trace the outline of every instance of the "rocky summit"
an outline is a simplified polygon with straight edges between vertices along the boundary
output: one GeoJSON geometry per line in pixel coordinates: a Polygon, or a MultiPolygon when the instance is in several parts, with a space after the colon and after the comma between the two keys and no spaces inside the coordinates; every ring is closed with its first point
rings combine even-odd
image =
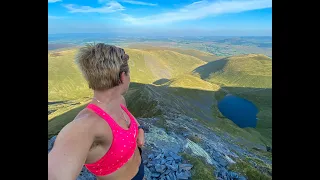
{"type": "MultiPolygon", "coordinates": [[[[234,180],[232,179],[242,180],[249,179],[243,175],[228,169],[237,160],[249,157],[253,159],[256,158],[266,164],[271,164],[271,161],[261,156],[261,157],[251,152],[246,149],[228,141],[229,136],[225,136],[221,137],[216,135],[204,126],[202,126],[198,123],[193,123],[193,119],[181,116],[175,118],[175,121],[171,121],[167,118],[167,123],[172,123],[171,127],[175,127],[184,126],[179,124],[179,119],[183,119],[185,127],[193,127],[182,132],[171,129],[166,130],[152,125],[158,120],[155,118],[139,118],[138,121],[146,127],[145,134],[145,144],[142,150],[142,162],[145,168],[145,178],[148,180],[177,180],[192,179],[194,172],[193,174],[194,165],[189,162],[181,156],[181,153],[186,153],[190,155],[204,160],[207,165],[214,167],[214,172],[211,173],[216,179],[223,180],[234,180]],[[195,142],[189,139],[194,132],[198,133],[199,142],[195,142]]],[[[89,172],[84,166],[77,180],[92,180],[96,179],[94,175],[89,172]]],[[[48,142],[48,154],[53,147],[56,136],[53,136],[48,142]]],[[[252,161],[257,169],[259,169],[256,163],[252,161]]]]}
{"type": "Polygon", "coordinates": [[[161,151],[160,149],[160,152],[154,151],[155,152],[149,154],[145,160],[143,162],[146,168],[145,175],[146,179],[149,180],[157,179],[164,180],[179,180],[177,179],[186,180],[190,178],[191,178],[191,174],[190,170],[191,170],[193,166],[192,164],[184,163],[182,157],[175,153],[171,151],[161,151]]]}

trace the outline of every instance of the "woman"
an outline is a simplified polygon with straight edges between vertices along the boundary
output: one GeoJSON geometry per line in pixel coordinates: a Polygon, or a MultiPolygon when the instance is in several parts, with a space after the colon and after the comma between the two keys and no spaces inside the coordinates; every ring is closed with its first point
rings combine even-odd
{"type": "Polygon", "coordinates": [[[76,61],[83,75],[94,93],[92,100],[87,107],[82,110],[75,118],[75,119],[64,127],[57,136],[54,146],[48,156],[48,180],[75,180],[84,166],[100,180],[118,180],[143,179],[144,174],[143,163],[141,163],[141,151],[140,147],[144,145],[144,131],[140,128],[139,124],[126,107],[126,103],[123,95],[127,92],[130,82],[130,77],[128,63],[129,57],[123,49],[101,43],[94,45],[89,45],[80,49],[79,53],[76,57],[76,61]]]}

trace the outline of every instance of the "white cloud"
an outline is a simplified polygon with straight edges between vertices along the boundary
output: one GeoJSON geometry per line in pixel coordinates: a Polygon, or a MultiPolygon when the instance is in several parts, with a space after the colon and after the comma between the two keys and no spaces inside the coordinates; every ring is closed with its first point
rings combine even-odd
{"type": "MultiPolygon", "coordinates": [[[[110,13],[123,10],[125,9],[122,5],[115,1],[109,1],[111,2],[107,2],[104,6],[100,7],[81,6],[73,5],[75,4],[71,4],[63,5],[70,11],[68,12],[75,13],[110,13]]],[[[100,0],[99,2],[101,2],[100,0]]]]}
{"type": "Polygon", "coordinates": [[[157,24],[161,24],[179,21],[200,19],[205,17],[212,16],[229,13],[237,13],[245,11],[260,9],[272,7],[272,0],[229,0],[211,1],[203,0],[201,1],[195,2],[184,7],[173,11],[139,18],[136,18],[129,15],[124,15],[123,20],[132,24],[138,25],[157,24]]]}
{"type": "Polygon", "coordinates": [[[63,0],[48,0],[48,3],[52,3],[61,2],[63,0]]]}
{"type": "MultiPolygon", "coordinates": [[[[121,2],[131,4],[139,5],[152,6],[158,6],[158,4],[151,3],[139,1],[133,0],[118,0],[118,2],[121,2]]],[[[100,3],[110,2],[110,0],[98,0],[99,4],[100,3]]]]}
{"type": "Polygon", "coordinates": [[[158,4],[144,2],[140,1],[130,0],[121,0],[121,2],[132,4],[138,5],[153,6],[157,6],[158,4]]]}

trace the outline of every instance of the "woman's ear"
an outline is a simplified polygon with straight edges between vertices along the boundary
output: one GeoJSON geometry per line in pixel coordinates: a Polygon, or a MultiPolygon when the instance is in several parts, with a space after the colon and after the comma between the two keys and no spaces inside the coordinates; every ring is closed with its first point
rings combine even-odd
{"type": "Polygon", "coordinates": [[[120,75],[120,83],[123,83],[125,79],[126,74],[124,73],[126,72],[121,72],[120,75]]]}

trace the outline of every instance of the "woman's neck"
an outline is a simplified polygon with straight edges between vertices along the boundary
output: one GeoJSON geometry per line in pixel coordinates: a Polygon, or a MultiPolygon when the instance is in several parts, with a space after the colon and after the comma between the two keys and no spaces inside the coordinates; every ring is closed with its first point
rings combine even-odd
{"type": "Polygon", "coordinates": [[[121,97],[122,95],[122,94],[119,88],[115,87],[107,90],[99,91],[95,90],[94,92],[93,99],[97,101],[99,103],[104,104],[108,104],[112,101],[121,97]]]}

